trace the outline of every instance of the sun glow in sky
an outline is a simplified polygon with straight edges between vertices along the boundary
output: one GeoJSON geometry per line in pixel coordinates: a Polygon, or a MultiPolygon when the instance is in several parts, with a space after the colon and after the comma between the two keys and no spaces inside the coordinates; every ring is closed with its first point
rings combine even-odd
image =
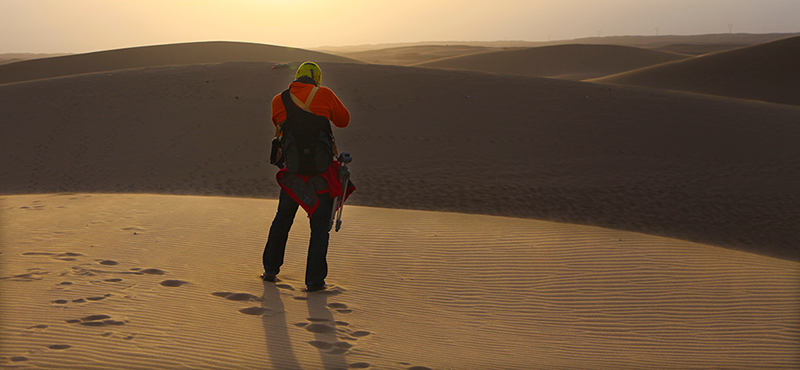
{"type": "Polygon", "coordinates": [[[800,32],[800,0],[440,0],[94,0],[0,0],[0,52],[77,53],[146,45],[212,40],[253,42],[305,48],[382,43],[433,41],[484,41],[507,40],[543,41],[597,36],[654,35],[657,27],[660,35],[680,35],[737,32],[746,33],[800,32]]]}

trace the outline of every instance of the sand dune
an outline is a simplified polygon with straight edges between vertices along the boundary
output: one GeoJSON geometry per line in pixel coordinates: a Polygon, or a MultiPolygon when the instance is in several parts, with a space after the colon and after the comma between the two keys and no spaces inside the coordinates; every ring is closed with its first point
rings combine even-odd
{"type": "MultiPolygon", "coordinates": [[[[490,214],[587,224],[663,235],[800,260],[796,242],[799,238],[800,200],[795,185],[800,182],[800,108],[666,92],[543,79],[433,69],[324,63],[325,84],[334,88],[353,113],[353,124],[336,134],[340,149],[354,153],[353,178],[362,189],[351,201],[356,205],[490,214]]],[[[1,193],[10,194],[63,192],[137,192],[277,198],[273,167],[268,164],[268,144],[273,132],[268,120],[270,98],[286,86],[295,72],[287,69],[272,70],[268,63],[231,63],[215,65],[151,68],[37,81],[0,86],[4,115],[0,140],[0,166],[3,178],[1,193]]]]}
{"type": "Polygon", "coordinates": [[[500,50],[500,48],[483,47],[464,45],[422,45],[418,46],[399,47],[346,53],[338,53],[340,55],[369,63],[378,64],[401,65],[410,65],[439,59],[500,50]]]}
{"type": "MultiPolygon", "coordinates": [[[[301,292],[307,227],[297,227],[290,236],[285,270],[277,284],[260,282],[260,251],[276,201],[228,198],[139,195],[56,194],[0,197],[3,226],[0,283],[0,366],[9,368],[116,369],[158,368],[163,369],[485,369],[664,369],[687,368],[766,369],[797,368],[800,319],[796,314],[800,298],[797,293],[800,264],[676,240],[605,229],[528,220],[460,214],[347,207],[344,229],[332,235],[330,253],[332,288],[324,293],[301,292]]],[[[296,221],[299,226],[307,224],[302,214],[296,221]]]]}
{"type": "Polygon", "coordinates": [[[335,132],[339,149],[353,153],[353,180],[359,188],[345,207],[343,229],[331,238],[329,290],[319,293],[302,292],[307,234],[305,214],[299,214],[289,240],[286,262],[277,285],[260,281],[260,256],[276,203],[275,167],[268,164],[270,99],[293,79],[293,69],[272,69],[269,61],[211,63],[204,54],[205,63],[107,71],[1,85],[0,194],[0,368],[228,369],[552,369],[799,368],[800,221],[800,107],[651,89],[469,71],[323,62],[323,84],[332,87],[352,111],[352,126],[335,132]]]}
{"type": "Polygon", "coordinates": [[[559,45],[517,50],[509,50],[454,57],[416,64],[415,66],[489,72],[525,76],[546,77],[573,80],[580,80],[608,75],[668,62],[684,59],[689,56],[679,54],[655,51],[630,47],[609,45],[559,45]]]}
{"type": "Polygon", "coordinates": [[[800,68],[800,52],[800,36],[740,49],[708,55],[697,58],[620,74],[595,80],[600,83],[649,87],[723,96],[794,105],[800,105],[800,68]]]}
{"type": "Polygon", "coordinates": [[[128,48],[122,49],[31,60],[0,66],[0,84],[71,75],[126,69],[163,66],[230,62],[235,61],[287,62],[301,62],[307,60],[315,60],[319,62],[359,62],[343,57],[300,49],[271,45],[235,42],[197,42],[128,48]]]}

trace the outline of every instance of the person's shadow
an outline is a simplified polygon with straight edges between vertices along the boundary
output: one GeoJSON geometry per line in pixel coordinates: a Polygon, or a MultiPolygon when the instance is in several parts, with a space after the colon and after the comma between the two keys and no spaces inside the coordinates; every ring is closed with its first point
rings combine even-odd
{"type": "Polygon", "coordinates": [[[310,325],[307,329],[315,334],[315,340],[310,343],[318,349],[325,369],[347,369],[348,365],[344,355],[350,349],[350,344],[346,342],[339,342],[337,335],[336,324],[327,302],[329,292],[324,291],[322,292],[308,293],[306,302],[308,310],[310,325]]]}
{"type": "Polygon", "coordinates": [[[272,283],[265,283],[261,304],[262,308],[267,310],[262,319],[266,340],[267,352],[273,368],[278,369],[302,369],[298,361],[292,347],[288,331],[288,325],[284,306],[279,289],[272,283]]]}
{"type": "MultiPolygon", "coordinates": [[[[274,283],[265,283],[262,297],[261,306],[265,311],[262,320],[266,339],[267,353],[274,369],[298,369],[302,368],[293,349],[288,330],[289,326],[280,290],[274,283]]],[[[306,299],[309,323],[304,328],[308,331],[314,333],[314,340],[308,343],[319,350],[324,369],[349,369],[344,355],[351,348],[349,343],[339,341],[337,335],[336,324],[327,303],[329,292],[307,293],[306,299]]]]}

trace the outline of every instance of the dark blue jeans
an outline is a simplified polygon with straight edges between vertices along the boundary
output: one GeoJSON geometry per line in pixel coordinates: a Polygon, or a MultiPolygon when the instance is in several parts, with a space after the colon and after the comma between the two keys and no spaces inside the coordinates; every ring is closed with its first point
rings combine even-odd
{"type": "MultiPolygon", "coordinates": [[[[326,192],[325,194],[318,194],[319,202],[318,207],[310,218],[311,233],[308,252],[305,277],[305,284],[310,288],[324,286],[328,270],[326,257],[329,241],[329,224],[332,210],[333,200],[326,192]]],[[[277,214],[272,223],[263,256],[263,262],[265,273],[269,275],[277,275],[284,261],[285,250],[289,232],[299,206],[285,191],[281,190],[277,214]]]]}

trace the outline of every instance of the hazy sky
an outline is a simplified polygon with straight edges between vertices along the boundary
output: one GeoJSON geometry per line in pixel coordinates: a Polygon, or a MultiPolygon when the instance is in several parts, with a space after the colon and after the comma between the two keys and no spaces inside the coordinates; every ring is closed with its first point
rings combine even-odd
{"type": "Polygon", "coordinates": [[[733,32],[753,33],[800,32],[800,0],[213,0],[0,0],[0,53],[19,52],[64,52],[77,53],[146,45],[209,40],[244,41],[306,48],[391,42],[520,40],[541,41],[597,36],[642,35],[666,34],[685,35],[729,32],[728,24],[733,24],[733,32]]]}

